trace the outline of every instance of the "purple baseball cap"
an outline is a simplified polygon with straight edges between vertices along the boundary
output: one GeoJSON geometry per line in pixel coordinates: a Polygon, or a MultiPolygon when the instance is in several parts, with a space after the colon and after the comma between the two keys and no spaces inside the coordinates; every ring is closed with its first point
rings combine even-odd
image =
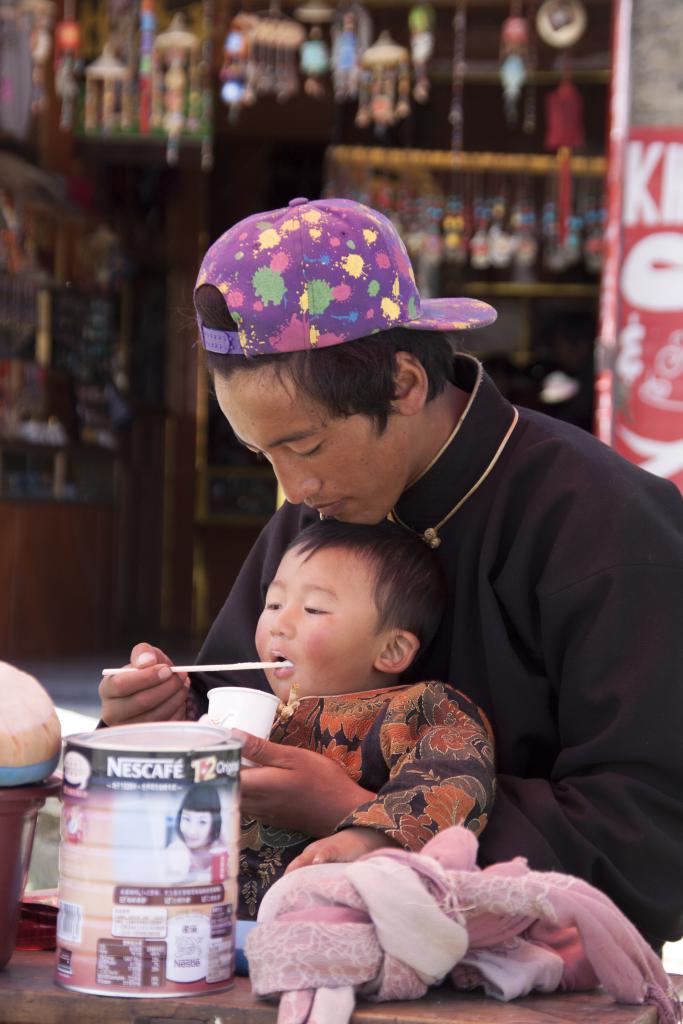
{"type": "Polygon", "coordinates": [[[406,248],[391,222],[381,213],[353,200],[334,198],[311,201],[296,197],[287,207],[247,217],[230,228],[211,245],[202,261],[194,291],[208,283],[221,291],[238,331],[212,330],[198,319],[203,346],[209,352],[250,356],[332,346],[394,327],[440,331],[460,331],[485,326],[495,321],[497,313],[488,303],[468,298],[421,299],[406,248]]]}

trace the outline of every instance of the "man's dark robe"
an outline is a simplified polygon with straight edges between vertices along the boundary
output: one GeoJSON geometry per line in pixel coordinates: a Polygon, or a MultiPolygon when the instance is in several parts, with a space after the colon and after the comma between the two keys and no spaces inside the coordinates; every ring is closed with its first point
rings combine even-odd
{"type": "MultiPolygon", "coordinates": [[[[473,396],[460,429],[436,463],[402,496],[396,510],[401,521],[419,532],[436,524],[481,479],[481,483],[442,529],[438,555],[449,579],[448,607],[434,643],[416,659],[401,683],[440,678],[470,696],[489,716],[496,740],[498,788],[494,809],[479,845],[483,865],[523,854],[533,869],[564,871],[584,878],[607,893],[655,946],[683,933],[683,501],[675,486],[630,464],[587,433],[533,411],[519,409],[519,421],[496,462],[485,476],[512,422],[514,411],[470,356],[455,357],[454,383],[473,396]]],[[[286,546],[315,515],[310,509],[286,503],[274,516],[254,546],[200,653],[200,663],[256,659],[254,632],[267,589],[286,546]]],[[[200,696],[211,686],[233,683],[267,689],[266,677],[260,673],[192,678],[200,696]]]]}

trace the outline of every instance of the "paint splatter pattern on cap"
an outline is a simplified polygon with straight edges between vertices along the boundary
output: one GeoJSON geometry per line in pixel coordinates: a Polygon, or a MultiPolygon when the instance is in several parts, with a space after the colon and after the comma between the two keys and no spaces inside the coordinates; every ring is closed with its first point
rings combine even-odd
{"type": "Polygon", "coordinates": [[[210,283],[219,289],[238,328],[239,345],[229,349],[249,356],[331,346],[397,326],[441,330],[462,330],[492,322],[496,313],[485,303],[469,299],[442,299],[421,301],[406,248],[389,220],[378,212],[351,200],[332,199],[316,201],[293,200],[287,208],[248,217],[223,234],[206,252],[195,287],[210,283]]]}

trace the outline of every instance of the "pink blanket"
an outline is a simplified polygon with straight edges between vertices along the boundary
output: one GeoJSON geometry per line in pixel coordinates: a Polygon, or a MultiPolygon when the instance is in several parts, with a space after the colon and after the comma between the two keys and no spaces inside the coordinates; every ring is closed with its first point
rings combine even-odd
{"type": "Polygon", "coordinates": [[[378,851],[350,864],[326,864],[300,869],[274,883],[262,903],[257,924],[248,937],[246,947],[253,990],[260,996],[280,996],[278,1024],[349,1024],[357,993],[373,1000],[415,999],[447,978],[459,989],[482,987],[488,994],[505,1001],[534,991],[590,989],[600,984],[619,1002],[656,1004],[662,1024],[681,1022],[680,1005],[659,959],[611,900],[584,881],[565,874],[531,871],[522,857],[481,870],[476,865],[477,839],[463,827],[451,827],[427,843],[419,855],[395,849],[378,851]]]}

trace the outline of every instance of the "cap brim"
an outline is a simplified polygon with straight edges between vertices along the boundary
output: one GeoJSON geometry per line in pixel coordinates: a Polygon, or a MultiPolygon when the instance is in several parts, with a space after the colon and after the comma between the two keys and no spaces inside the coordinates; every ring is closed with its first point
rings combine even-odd
{"type": "Polygon", "coordinates": [[[423,299],[421,303],[421,313],[418,318],[402,324],[403,328],[441,331],[458,331],[469,330],[490,325],[497,319],[497,311],[487,303],[473,298],[450,298],[423,299]]]}

